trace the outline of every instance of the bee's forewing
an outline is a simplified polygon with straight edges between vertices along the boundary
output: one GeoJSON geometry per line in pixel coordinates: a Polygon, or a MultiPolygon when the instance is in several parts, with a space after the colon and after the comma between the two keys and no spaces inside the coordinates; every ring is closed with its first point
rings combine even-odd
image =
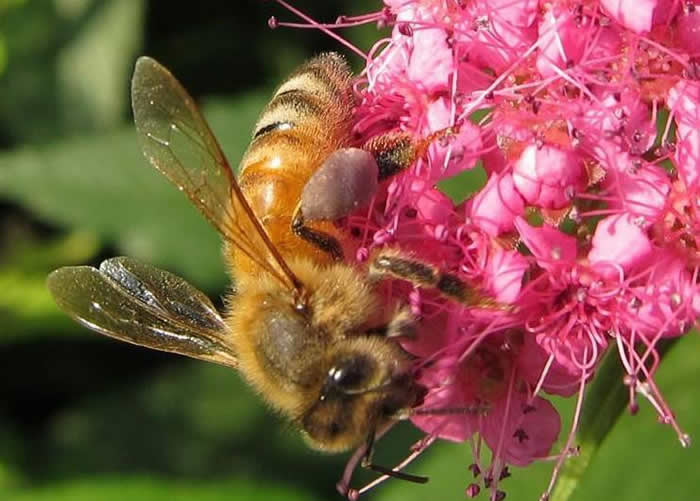
{"type": "Polygon", "coordinates": [[[289,288],[299,288],[299,282],[270,240],[242,193],[229,164],[209,126],[197,108],[191,97],[170,72],[156,61],[147,57],[141,57],[137,61],[132,81],[132,105],[137,132],[145,155],[151,164],[187,195],[192,202],[232,246],[289,288]]]}

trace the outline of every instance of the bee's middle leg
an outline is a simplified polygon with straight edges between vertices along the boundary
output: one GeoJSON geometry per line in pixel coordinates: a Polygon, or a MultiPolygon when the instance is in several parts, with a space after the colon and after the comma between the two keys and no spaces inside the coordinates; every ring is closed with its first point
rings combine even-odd
{"type": "Polygon", "coordinates": [[[433,288],[437,290],[440,294],[452,300],[465,305],[499,309],[510,309],[510,305],[504,305],[485,295],[474,286],[453,273],[443,271],[434,265],[406,255],[394,249],[383,249],[373,256],[370,262],[369,271],[370,278],[376,280],[387,278],[396,278],[407,281],[419,286],[433,288]]]}

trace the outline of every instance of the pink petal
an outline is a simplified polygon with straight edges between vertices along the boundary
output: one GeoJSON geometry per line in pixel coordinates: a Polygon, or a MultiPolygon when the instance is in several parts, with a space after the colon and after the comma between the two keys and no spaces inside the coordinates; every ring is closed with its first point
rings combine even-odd
{"type": "Polygon", "coordinates": [[[608,208],[612,210],[624,211],[634,215],[642,217],[649,221],[655,220],[665,209],[668,195],[671,190],[670,180],[666,172],[661,167],[648,163],[619,150],[605,158],[604,168],[609,172],[602,184],[609,193],[608,208]]]}
{"type": "Polygon", "coordinates": [[[502,175],[492,175],[485,187],[470,200],[470,216],[474,223],[487,233],[493,236],[497,236],[502,233],[513,229],[513,220],[524,212],[524,203],[522,198],[514,188],[513,178],[510,174],[502,175]]]}
{"type": "Polygon", "coordinates": [[[446,195],[431,186],[423,178],[416,178],[411,180],[407,194],[406,194],[408,203],[414,207],[418,211],[417,220],[422,223],[431,225],[446,224],[453,210],[453,203],[446,195]]]}
{"type": "Polygon", "coordinates": [[[559,434],[561,427],[561,419],[557,411],[550,402],[540,397],[535,397],[530,403],[524,395],[514,392],[509,400],[504,397],[495,404],[484,419],[481,432],[486,442],[493,451],[506,462],[518,466],[525,466],[536,460],[547,456],[559,434]]]}
{"type": "Polygon", "coordinates": [[[467,47],[470,60],[476,65],[482,68],[487,68],[497,73],[512,65],[523,52],[537,40],[537,29],[532,14],[534,10],[534,1],[518,0],[511,2],[507,0],[501,2],[512,6],[507,9],[490,0],[477,0],[473,2],[468,2],[463,16],[459,16],[455,19],[454,28],[456,40],[467,47]],[[516,12],[522,7],[521,13],[516,12]]]}
{"type": "Polygon", "coordinates": [[[626,214],[621,214],[607,217],[599,222],[595,231],[592,241],[592,248],[588,255],[590,263],[604,276],[611,277],[618,275],[617,271],[612,265],[617,265],[626,272],[632,268],[643,265],[649,257],[652,251],[652,245],[646,233],[634,220],[633,216],[626,214]]]}
{"type": "MultiPolygon", "coordinates": [[[[458,132],[442,140],[437,140],[429,147],[428,154],[431,166],[431,179],[439,180],[456,174],[464,170],[474,167],[478,159],[478,155],[482,149],[481,130],[475,125],[468,121],[461,124],[458,132]]],[[[453,122],[450,103],[448,98],[440,98],[429,104],[426,113],[427,126],[423,132],[425,136],[449,127],[453,122]]]]}
{"type": "MultiPolygon", "coordinates": [[[[519,352],[518,361],[518,371],[533,389],[537,385],[546,367],[547,361],[550,355],[537,343],[533,335],[526,334],[519,352]]],[[[572,372],[569,368],[562,365],[557,361],[553,359],[548,368],[541,388],[548,393],[566,397],[575,394],[579,386],[581,375],[578,369],[572,372]]]]}
{"type": "Polygon", "coordinates": [[[695,54],[700,53],[700,7],[696,4],[694,8],[691,12],[683,12],[679,14],[677,27],[678,37],[681,45],[688,53],[695,54]]]}
{"type": "MultiPolygon", "coordinates": [[[[419,380],[429,391],[424,400],[422,410],[466,408],[475,406],[476,398],[475,388],[471,380],[457,362],[456,358],[449,357],[437,359],[439,363],[429,368],[422,369],[419,380]]],[[[459,442],[466,440],[473,434],[476,429],[477,414],[447,415],[437,413],[433,415],[427,414],[413,416],[411,420],[417,427],[428,433],[433,433],[444,439],[459,442]]]]}
{"type": "Polygon", "coordinates": [[[650,274],[643,285],[631,289],[636,299],[629,307],[629,318],[626,324],[631,332],[652,339],[660,337],[673,337],[686,333],[695,323],[700,314],[700,288],[694,280],[692,275],[686,268],[685,260],[670,251],[660,250],[653,255],[650,274]]]}
{"type": "Polygon", "coordinates": [[[622,25],[636,33],[642,34],[650,31],[652,26],[653,15],[659,0],[600,0],[600,3],[610,16],[622,25]]]}
{"type": "Polygon", "coordinates": [[[454,55],[447,43],[447,38],[443,29],[437,29],[415,28],[413,34],[413,48],[407,70],[408,78],[420,84],[430,94],[446,90],[449,80],[449,76],[455,72],[454,55]]]}
{"type": "Polygon", "coordinates": [[[539,227],[530,226],[522,217],[515,218],[515,225],[524,243],[532,253],[541,267],[545,269],[550,269],[560,264],[570,264],[574,263],[577,255],[577,242],[575,238],[567,235],[552,226],[546,225],[539,227]]]}
{"type": "Polygon", "coordinates": [[[688,188],[700,183],[700,82],[680,81],[669,91],[668,104],[672,110],[677,126],[677,144],[675,158],[679,174],[688,188]]]}
{"type": "Polygon", "coordinates": [[[526,258],[516,251],[503,249],[499,247],[494,247],[490,253],[484,271],[484,286],[495,298],[498,302],[509,304],[515,302],[521,291],[524,273],[529,268],[529,264],[526,258]]]}

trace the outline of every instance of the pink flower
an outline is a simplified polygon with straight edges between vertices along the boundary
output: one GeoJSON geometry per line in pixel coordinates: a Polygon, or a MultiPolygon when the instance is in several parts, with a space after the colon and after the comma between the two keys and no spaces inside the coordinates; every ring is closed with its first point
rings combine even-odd
{"type": "Polygon", "coordinates": [[[504,70],[517,60],[519,54],[526,50],[529,45],[537,40],[536,17],[537,2],[531,0],[499,1],[478,0],[465,4],[465,11],[454,16],[455,39],[459,44],[460,53],[469,58],[478,67],[492,69],[497,72],[504,70]]]}
{"type": "MultiPolygon", "coordinates": [[[[476,126],[468,122],[461,125],[457,132],[441,141],[437,141],[430,145],[428,153],[430,179],[439,180],[456,174],[474,166],[479,158],[482,148],[481,130],[476,126]]],[[[442,130],[450,126],[454,118],[451,114],[451,107],[448,98],[439,98],[426,106],[424,134],[428,135],[432,132],[442,130]]]]}
{"type": "MultiPolygon", "coordinates": [[[[645,153],[653,144],[656,137],[656,127],[648,108],[647,104],[643,102],[638,92],[632,92],[628,90],[612,93],[606,88],[591,106],[587,106],[580,119],[575,120],[577,127],[584,132],[592,150],[600,152],[596,155],[600,158],[621,150],[639,155],[645,153]]],[[[606,54],[600,57],[608,57],[606,54]]]]}
{"type": "Polygon", "coordinates": [[[521,218],[517,218],[515,224],[523,242],[533,254],[538,265],[545,270],[555,269],[563,264],[568,265],[575,262],[577,255],[577,243],[575,239],[548,225],[537,228],[529,225],[526,221],[521,218]]]}
{"type": "Polygon", "coordinates": [[[522,466],[547,455],[560,430],[560,418],[553,406],[547,400],[533,395],[526,390],[535,388],[536,380],[527,381],[519,371],[522,340],[521,335],[499,332],[471,347],[470,354],[461,357],[456,354],[440,357],[438,363],[421,370],[421,382],[432,389],[425,398],[424,409],[438,409],[446,407],[475,409],[471,415],[455,415],[415,416],[412,421],[419,427],[442,438],[454,441],[463,441],[478,433],[500,459],[491,468],[498,468],[499,461],[522,466]]]}
{"type": "Polygon", "coordinates": [[[637,300],[629,302],[627,332],[631,335],[640,335],[654,341],[662,337],[674,337],[684,334],[700,315],[700,287],[697,282],[697,270],[693,273],[686,269],[685,261],[673,252],[657,251],[651,257],[654,263],[648,277],[640,284],[631,288],[631,292],[637,300]]]}
{"type": "Polygon", "coordinates": [[[592,248],[588,255],[588,259],[592,266],[604,276],[609,278],[645,265],[652,252],[652,245],[644,229],[639,226],[630,214],[622,214],[608,217],[599,222],[592,240],[592,248]]]}
{"type": "Polygon", "coordinates": [[[576,240],[549,226],[538,228],[531,226],[521,219],[517,219],[516,226],[525,244],[533,254],[541,272],[534,277],[521,296],[520,303],[523,308],[522,316],[527,330],[535,336],[536,341],[565,371],[584,380],[589,377],[608,345],[608,332],[614,325],[615,319],[613,314],[617,309],[621,287],[619,274],[610,280],[577,260],[577,249],[576,240]]]}
{"type": "Polygon", "coordinates": [[[443,76],[454,73],[455,62],[453,53],[447,42],[447,39],[443,30],[438,28],[419,28],[415,29],[412,39],[413,45],[407,69],[407,77],[424,89],[428,95],[447,91],[449,83],[443,76]]]}
{"type": "Polygon", "coordinates": [[[523,278],[525,273],[529,267],[529,263],[527,259],[518,252],[514,250],[508,250],[498,247],[494,247],[490,251],[484,266],[482,278],[484,289],[489,292],[499,303],[506,304],[510,304],[515,303],[522,289],[523,278]]]}
{"type": "Polygon", "coordinates": [[[519,393],[514,393],[510,400],[499,400],[489,413],[489,420],[484,423],[483,437],[485,441],[505,462],[518,466],[526,466],[536,459],[546,458],[561,429],[561,420],[559,414],[550,402],[540,397],[529,399],[519,393]]]}
{"type": "Polygon", "coordinates": [[[516,162],[513,169],[513,180],[515,187],[528,204],[547,209],[557,209],[562,208],[570,204],[575,194],[586,186],[586,178],[583,164],[579,155],[571,151],[567,151],[547,145],[540,147],[530,145],[525,148],[516,162]]]}
{"type": "Polygon", "coordinates": [[[602,193],[611,211],[625,212],[642,218],[641,222],[649,222],[658,218],[665,208],[671,188],[669,178],[665,171],[660,167],[650,164],[639,158],[632,157],[627,153],[619,152],[606,157],[607,174],[601,185],[605,189],[602,193]]]}

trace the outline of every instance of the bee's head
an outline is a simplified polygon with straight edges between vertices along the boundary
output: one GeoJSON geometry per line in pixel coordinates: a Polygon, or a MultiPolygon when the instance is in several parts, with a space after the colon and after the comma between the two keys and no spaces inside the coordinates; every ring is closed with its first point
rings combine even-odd
{"type": "Polygon", "coordinates": [[[325,377],[316,402],[301,418],[301,425],[313,447],[329,451],[341,451],[358,445],[385,423],[396,418],[401,412],[417,404],[422,391],[413,380],[410,361],[407,354],[392,340],[376,336],[358,336],[338,343],[331,352],[325,372],[325,377]]]}

